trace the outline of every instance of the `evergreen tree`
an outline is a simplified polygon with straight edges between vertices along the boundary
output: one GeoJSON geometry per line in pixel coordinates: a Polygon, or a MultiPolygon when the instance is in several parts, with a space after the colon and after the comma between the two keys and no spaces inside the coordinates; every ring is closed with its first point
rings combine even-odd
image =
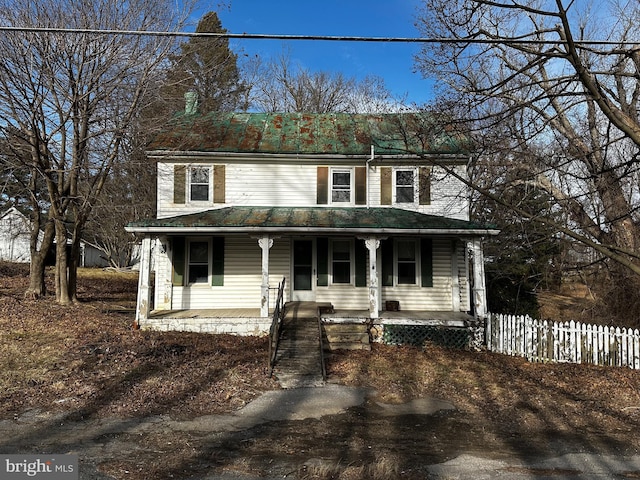
{"type": "MultiPolygon", "coordinates": [[[[197,93],[198,109],[204,113],[215,111],[233,111],[242,107],[242,96],[246,88],[241,82],[239,70],[237,64],[237,56],[229,47],[229,42],[227,38],[205,37],[194,36],[181,45],[179,54],[173,55],[170,59],[171,65],[167,74],[166,83],[162,91],[164,100],[169,114],[184,110],[185,94],[191,91],[197,93]]],[[[196,29],[196,33],[226,33],[216,13],[210,11],[202,17],[196,29]]]]}
{"type": "MultiPolygon", "coordinates": [[[[500,230],[500,235],[488,241],[485,247],[488,309],[492,312],[538,316],[537,289],[557,286],[560,280],[559,258],[561,251],[561,243],[558,233],[550,226],[526,220],[514,213],[511,209],[488,198],[482,197],[475,203],[474,216],[483,221],[495,224],[500,230]]],[[[511,179],[507,179],[507,186],[498,195],[507,203],[550,218],[557,217],[558,213],[554,211],[552,199],[547,193],[528,184],[523,179],[522,172],[510,172],[511,179]]]]}

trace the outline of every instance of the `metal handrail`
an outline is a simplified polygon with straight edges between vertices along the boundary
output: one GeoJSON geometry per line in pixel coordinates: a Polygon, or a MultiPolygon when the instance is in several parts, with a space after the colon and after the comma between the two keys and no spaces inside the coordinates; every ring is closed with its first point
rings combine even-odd
{"type": "Polygon", "coordinates": [[[286,277],[283,277],[282,281],[279,283],[278,292],[275,305],[272,322],[270,329],[269,348],[269,376],[273,375],[273,368],[275,364],[275,360],[279,341],[281,324],[284,317],[284,292],[286,277]]]}
{"type": "Polygon", "coordinates": [[[318,308],[318,316],[317,314],[319,333],[319,337],[320,359],[322,374],[322,378],[325,382],[327,377],[326,372],[326,368],[324,358],[323,333],[322,335],[322,321],[320,311],[318,308]]]}

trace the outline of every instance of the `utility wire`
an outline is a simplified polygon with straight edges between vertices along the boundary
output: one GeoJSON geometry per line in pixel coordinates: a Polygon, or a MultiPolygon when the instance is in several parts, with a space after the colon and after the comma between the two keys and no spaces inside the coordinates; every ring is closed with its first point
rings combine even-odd
{"type": "MultiPolygon", "coordinates": [[[[513,44],[524,45],[528,44],[543,45],[555,45],[566,42],[559,40],[536,40],[521,38],[494,39],[473,37],[467,38],[434,38],[412,37],[387,37],[353,36],[304,35],[290,34],[266,34],[244,33],[239,34],[229,33],[200,32],[119,30],[115,29],[73,29],[69,28],[0,26],[0,31],[11,32],[36,33],[94,34],[180,37],[205,37],[235,39],[273,40],[325,41],[374,42],[403,43],[454,43],[477,44],[513,44]]],[[[573,43],[577,45],[624,46],[640,46],[639,42],[624,41],[620,42],[601,40],[580,40],[573,43]]]]}

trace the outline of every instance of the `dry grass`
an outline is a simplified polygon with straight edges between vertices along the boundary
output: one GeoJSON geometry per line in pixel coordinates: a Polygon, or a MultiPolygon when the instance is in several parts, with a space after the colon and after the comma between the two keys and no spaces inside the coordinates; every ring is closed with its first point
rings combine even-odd
{"type": "MultiPolygon", "coordinates": [[[[424,349],[375,345],[372,351],[339,352],[328,357],[327,368],[330,381],[374,388],[379,402],[398,403],[421,397],[438,397],[455,404],[456,412],[451,419],[435,419],[428,436],[409,419],[407,426],[369,417],[365,423],[356,411],[350,417],[312,422],[273,425],[251,440],[212,446],[211,441],[187,435],[168,446],[164,436],[143,439],[149,445],[159,444],[157,456],[144,460],[125,457],[103,465],[104,472],[130,472],[114,477],[141,480],[153,472],[174,472],[191,464],[185,478],[211,466],[251,473],[266,472],[263,458],[297,461],[297,478],[342,479],[424,478],[415,462],[455,444],[455,448],[496,450],[515,447],[525,440],[528,451],[541,452],[549,448],[550,439],[567,438],[584,439],[588,448],[640,450],[640,373],[631,370],[574,365],[544,365],[484,352],[450,350],[430,345],[424,349]],[[310,451],[331,461],[298,467],[310,458],[310,451]],[[136,462],[146,462],[142,471],[136,462]]],[[[26,269],[0,263],[0,418],[10,418],[26,410],[65,411],[75,418],[144,417],[161,414],[181,418],[235,411],[263,392],[280,386],[266,375],[267,343],[266,338],[132,331],[133,314],[113,313],[114,309],[131,308],[135,300],[136,275],[90,270],[80,272],[80,303],[67,308],[57,305],[51,297],[33,301],[22,298],[28,281],[26,269]]]]}
{"type": "Polygon", "coordinates": [[[277,388],[277,384],[266,376],[267,344],[265,338],[132,331],[133,314],[107,313],[116,309],[131,308],[135,300],[137,275],[90,269],[82,270],[80,276],[80,304],[65,307],[57,305],[52,297],[35,300],[23,299],[22,294],[27,284],[27,272],[15,266],[2,265],[0,271],[0,378],[0,416],[8,416],[29,408],[54,409],[76,409],[79,415],[104,415],[135,416],[167,413],[179,416],[189,416],[235,410],[265,390],[277,388]]]}

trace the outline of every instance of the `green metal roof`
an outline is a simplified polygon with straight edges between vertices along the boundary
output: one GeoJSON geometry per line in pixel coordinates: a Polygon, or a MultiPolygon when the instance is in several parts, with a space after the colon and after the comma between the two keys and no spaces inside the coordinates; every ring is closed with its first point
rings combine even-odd
{"type": "Polygon", "coordinates": [[[214,112],[209,114],[181,115],[173,119],[154,139],[147,148],[153,151],[173,150],[182,151],[284,154],[297,154],[370,155],[372,144],[377,154],[468,154],[470,147],[469,139],[455,128],[453,124],[444,120],[444,116],[422,113],[382,114],[342,114],[338,113],[322,114],[292,113],[234,113],[214,112]]]}
{"type": "Polygon", "coordinates": [[[482,235],[498,233],[494,226],[482,225],[472,222],[393,208],[365,208],[293,207],[257,207],[237,206],[160,219],[150,219],[133,222],[128,225],[127,230],[142,233],[221,233],[244,232],[283,232],[344,233],[362,232],[375,233],[482,235]]]}

